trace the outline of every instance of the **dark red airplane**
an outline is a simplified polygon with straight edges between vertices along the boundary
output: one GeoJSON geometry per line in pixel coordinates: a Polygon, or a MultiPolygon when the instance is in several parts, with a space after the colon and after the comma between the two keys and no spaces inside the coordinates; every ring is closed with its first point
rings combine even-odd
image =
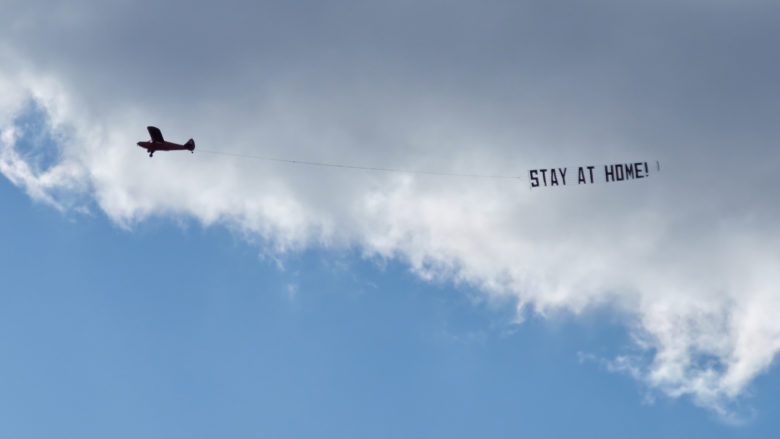
{"type": "Polygon", "coordinates": [[[195,146],[194,140],[190,139],[183,145],[165,141],[160,130],[153,126],[148,126],[147,129],[151,137],[151,141],[141,141],[136,144],[149,152],[149,156],[152,157],[155,151],[189,150],[189,151],[194,152],[195,146]]]}

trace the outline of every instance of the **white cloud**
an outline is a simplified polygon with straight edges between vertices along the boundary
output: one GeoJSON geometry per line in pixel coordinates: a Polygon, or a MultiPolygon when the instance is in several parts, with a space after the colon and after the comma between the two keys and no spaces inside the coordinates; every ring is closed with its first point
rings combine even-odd
{"type": "Polygon", "coordinates": [[[368,256],[403,259],[419,276],[473,284],[490,297],[510,297],[542,314],[561,309],[577,312],[605,304],[629,316],[638,354],[618,357],[613,366],[672,396],[687,395],[722,414],[771,363],[780,346],[780,325],[773,315],[780,310],[780,211],[773,182],[779,160],[774,144],[777,89],[771,81],[779,66],[767,61],[759,43],[779,28],[772,12],[721,4],[702,17],[672,5],[645,7],[639,12],[612,2],[597,2],[577,20],[533,2],[511,11],[453,4],[446,12],[400,6],[376,13],[335,3],[330,9],[269,4],[215,10],[160,4],[150,18],[144,5],[93,8],[89,1],[63,10],[61,20],[49,14],[45,26],[33,25],[44,17],[34,2],[24,2],[18,14],[5,14],[0,33],[0,172],[34,198],[64,209],[81,209],[88,198],[120,225],[128,227],[153,215],[197,217],[203,224],[228,226],[281,252],[314,246],[335,247],[357,246],[368,256]],[[205,149],[322,161],[447,172],[522,174],[530,168],[660,159],[665,167],[660,176],[624,184],[529,190],[526,182],[402,175],[303,167],[204,154],[205,149]],[[16,122],[32,100],[46,116],[60,151],[54,164],[42,168],[24,152],[23,132],[16,122]],[[153,122],[172,140],[197,139],[196,154],[159,154],[150,160],[135,144],[153,122]],[[153,31],[170,22],[182,23],[182,28],[162,35],[153,31]],[[732,24],[727,41],[699,37],[721,38],[724,23],[732,24]]]}

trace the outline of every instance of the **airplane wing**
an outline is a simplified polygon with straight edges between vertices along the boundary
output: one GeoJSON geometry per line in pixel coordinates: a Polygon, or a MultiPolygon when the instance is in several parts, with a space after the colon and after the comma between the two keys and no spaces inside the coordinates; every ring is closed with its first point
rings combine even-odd
{"type": "Polygon", "coordinates": [[[148,126],[147,129],[150,135],[152,142],[159,143],[165,142],[164,141],[161,131],[156,127],[152,126],[148,126]]]}

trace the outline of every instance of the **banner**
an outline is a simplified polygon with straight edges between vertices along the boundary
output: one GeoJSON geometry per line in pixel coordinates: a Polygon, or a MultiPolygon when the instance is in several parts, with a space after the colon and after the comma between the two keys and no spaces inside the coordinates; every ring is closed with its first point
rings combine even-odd
{"type": "MultiPolygon", "coordinates": [[[[598,183],[606,183],[619,182],[646,178],[650,176],[650,168],[647,162],[636,162],[632,163],[622,163],[596,166],[592,165],[574,167],[529,169],[529,179],[531,188],[574,185],[584,185],[598,183]]],[[[657,160],[654,173],[660,172],[660,164],[657,160]]]]}

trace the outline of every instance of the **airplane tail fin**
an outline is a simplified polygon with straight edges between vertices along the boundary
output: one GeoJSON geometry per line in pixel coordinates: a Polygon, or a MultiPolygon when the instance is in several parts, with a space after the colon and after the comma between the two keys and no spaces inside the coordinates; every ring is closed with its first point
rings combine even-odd
{"type": "Polygon", "coordinates": [[[189,139],[185,145],[190,151],[194,151],[195,147],[195,143],[193,139],[189,139]]]}

